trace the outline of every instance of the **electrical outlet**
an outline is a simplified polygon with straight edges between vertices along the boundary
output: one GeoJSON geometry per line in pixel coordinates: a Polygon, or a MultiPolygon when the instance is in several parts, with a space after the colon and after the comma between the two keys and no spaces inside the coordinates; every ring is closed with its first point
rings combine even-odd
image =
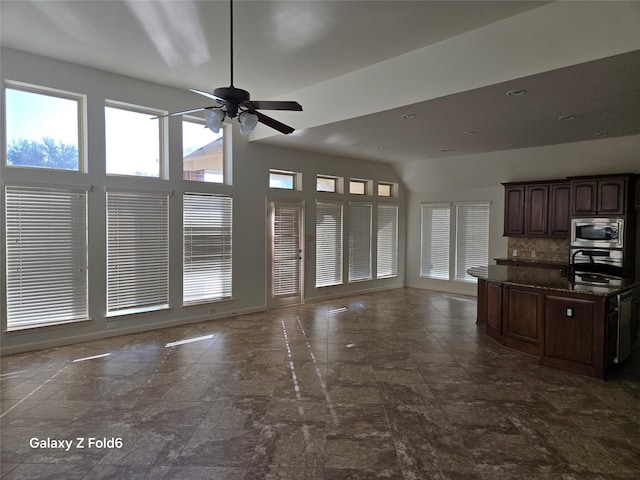
{"type": "Polygon", "coordinates": [[[513,257],[517,257],[518,255],[518,251],[517,249],[513,249],[512,251],[512,255],[513,257]]]}
{"type": "Polygon", "coordinates": [[[536,253],[535,250],[532,250],[531,255],[532,258],[535,258],[536,257],[536,253]]]}
{"type": "Polygon", "coordinates": [[[574,312],[572,307],[567,307],[566,310],[566,317],[569,318],[573,318],[574,316],[574,312]]]}

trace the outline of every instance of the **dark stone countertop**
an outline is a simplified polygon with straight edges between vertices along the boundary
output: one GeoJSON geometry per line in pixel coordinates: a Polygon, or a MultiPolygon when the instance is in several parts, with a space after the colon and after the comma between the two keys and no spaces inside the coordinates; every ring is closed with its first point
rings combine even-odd
{"type": "Polygon", "coordinates": [[[591,285],[577,281],[573,281],[562,273],[560,268],[556,269],[527,267],[519,267],[500,265],[489,265],[491,266],[474,267],[467,270],[469,274],[477,278],[484,279],[488,281],[517,286],[550,290],[580,294],[587,294],[601,296],[610,296],[640,284],[634,281],[623,279],[620,285],[611,285],[605,284],[591,285]]]}
{"type": "Polygon", "coordinates": [[[552,259],[540,257],[500,257],[493,260],[499,261],[533,266],[540,265],[562,268],[566,267],[570,264],[568,258],[560,260],[561,259],[552,259]]]}

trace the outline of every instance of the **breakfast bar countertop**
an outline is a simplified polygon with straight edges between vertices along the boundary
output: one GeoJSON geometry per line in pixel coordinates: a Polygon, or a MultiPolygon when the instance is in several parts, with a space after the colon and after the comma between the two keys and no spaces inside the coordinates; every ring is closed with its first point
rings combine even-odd
{"type": "Polygon", "coordinates": [[[613,295],[637,285],[637,282],[630,280],[622,280],[620,285],[610,285],[605,282],[596,284],[574,281],[563,273],[562,269],[558,269],[527,267],[520,267],[501,265],[471,267],[467,272],[472,276],[492,282],[517,286],[559,291],[572,293],[605,296],[613,295]]]}

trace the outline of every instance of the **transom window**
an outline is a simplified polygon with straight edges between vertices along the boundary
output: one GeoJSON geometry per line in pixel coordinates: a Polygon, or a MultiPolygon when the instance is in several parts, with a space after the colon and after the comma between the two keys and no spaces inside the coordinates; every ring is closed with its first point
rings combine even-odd
{"type": "Polygon", "coordinates": [[[385,197],[389,197],[393,196],[393,184],[389,183],[378,182],[378,190],[377,192],[378,196],[385,197]]]}
{"type": "Polygon", "coordinates": [[[83,123],[84,96],[75,94],[36,87],[24,86],[20,84],[8,83],[5,90],[6,100],[6,139],[7,165],[14,166],[79,171],[83,169],[82,148],[84,133],[81,127],[83,123]]]}
{"type": "Polygon", "coordinates": [[[283,189],[294,190],[298,189],[297,174],[293,172],[284,171],[276,170],[270,170],[269,179],[269,187],[283,189]]]}
{"type": "Polygon", "coordinates": [[[349,193],[359,195],[367,195],[367,180],[358,180],[352,179],[349,183],[349,193]]]}
{"type": "Polygon", "coordinates": [[[163,140],[162,130],[164,122],[160,119],[152,119],[163,112],[155,112],[136,107],[110,102],[105,108],[106,173],[110,175],[124,175],[159,178],[162,176],[163,140]]]}
{"type": "Polygon", "coordinates": [[[225,148],[224,141],[224,127],[217,134],[205,127],[203,120],[184,117],[182,123],[183,165],[183,180],[217,183],[224,183],[224,152],[225,148]]]}
{"type": "Polygon", "coordinates": [[[317,178],[316,190],[319,192],[330,192],[337,193],[337,178],[329,176],[322,175],[318,175],[317,178]]]}

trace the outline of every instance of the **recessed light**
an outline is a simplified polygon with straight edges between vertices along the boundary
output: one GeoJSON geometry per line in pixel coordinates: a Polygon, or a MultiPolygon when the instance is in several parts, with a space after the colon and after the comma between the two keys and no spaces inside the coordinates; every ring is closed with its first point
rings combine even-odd
{"type": "Polygon", "coordinates": [[[446,148],[441,150],[442,153],[453,152],[457,150],[450,148],[446,148]]]}
{"type": "Polygon", "coordinates": [[[572,120],[576,118],[576,116],[574,115],[563,115],[558,117],[558,120],[564,121],[565,120],[572,120]]]}
{"type": "Polygon", "coordinates": [[[477,132],[475,131],[465,131],[464,130],[463,135],[468,136],[473,136],[477,135],[477,132]]]}
{"type": "Polygon", "coordinates": [[[409,119],[413,119],[417,117],[417,114],[412,113],[410,114],[404,114],[403,113],[402,118],[409,119]]]}
{"type": "Polygon", "coordinates": [[[520,90],[512,90],[507,92],[506,94],[509,96],[521,96],[527,93],[527,90],[522,89],[520,90]]]}
{"type": "Polygon", "coordinates": [[[600,132],[595,134],[592,136],[596,138],[607,137],[608,135],[608,133],[604,132],[600,132]]]}

